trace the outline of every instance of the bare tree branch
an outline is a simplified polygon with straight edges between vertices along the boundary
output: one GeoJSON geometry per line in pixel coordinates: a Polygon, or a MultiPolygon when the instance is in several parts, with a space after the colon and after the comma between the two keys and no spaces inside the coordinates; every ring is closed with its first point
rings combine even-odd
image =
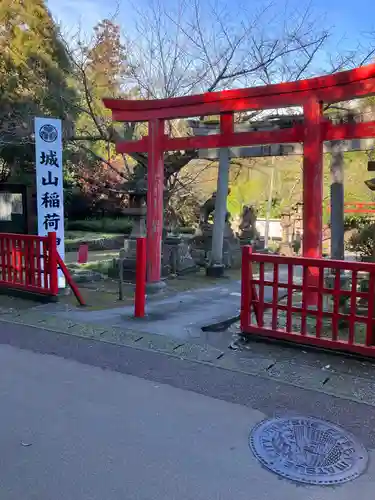
{"type": "MultiPolygon", "coordinates": [[[[325,19],[315,18],[311,5],[304,8],[286,3],[284,10],[267,0],[258,7],[251,6],[250,13],[242,6],[238,9],[222,0],[213,5],[203,0],[176,0],[172,7],[161,0],[147,0],[147,4],[140,7],[135,6],[136,18],[133,34],[123,34],[129,55],[128,70],[121,83],[123,95],[151,99],[180,96],[191,93],[262,84],[269,84],[292,79],[300,79],[317,72],[321,73],[323,56],[327,59],[327,54],[330,31],[324,26],[325,19]]],[[[70,53],[80,79],[82,100],[80,111],[91,119],[92,126],[90,130],[80,130],[75,135],[75,141],[82,139],[83,148],[95,155],[87,143],[99,139],[114,143],[125,135],[128,140],[135,136],[137,129],[134,124],[125,124],[121,134],[113,128],[107,115],[98,113],[93,96],[93,84],[88,75],[84,52],[80,57],[70,48],[70,53]]],[[[196,151],[165,153],[165,181],[171,193],[186,201],[188,189],[196,189],[201,174],[206,167],[199,166],[197,171],[186,177],[186,165],[198,156],[196,151]]],[[[342,54],[331,54],[322,72],[329,73],[353,64],[358,59],[359,49],[342,54]]],[[[167,123],[170,136],[190,135],[185,122],[176,120],[167,123]]],[[[368,51],[361,50],[360,62],[365,63],[375,55],[374,43],[368,51]]],[[[148,160],[146,154],[130,154],[131,158],[147,169],[148,160]]],[[[125,155],[123,179],[132,175],[132,169],[125,155]]],[[[254,119],[258,112],[243,113],[239,120],[254,119]]]]}

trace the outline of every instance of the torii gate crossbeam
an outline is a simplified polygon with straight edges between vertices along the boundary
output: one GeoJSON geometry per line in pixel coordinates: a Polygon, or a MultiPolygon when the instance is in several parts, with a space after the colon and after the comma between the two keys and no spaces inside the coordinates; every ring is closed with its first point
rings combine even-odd
{"type": "MultiPolygon", "coordinates": [[[[113,121],[130,122],[148,122],[148,136],[136,141],[119,141],[116,146],[118,153],[148,152],[147,236],[147,278],[150,283],[159,281],[161,276],[161,246],[162,238],[164,170],[163,155],[166,151],[290,143],[302,143],[304,155],[303,164],[303,198],[304,214],[303,255],[307,257],[321,257],[323,169],[323,141],[369,138],[375,136],[375,122],[354,123],[335,125],[323,118],[322,104],[349,100],[375,94],[375,64],[331,75],[293,82],[165,99],[147,100],[103,99],[105,106],[112,110],[113,121]],[[235,133],[233,114],[241,111],[283,108],[292,106],[302,106],[304,114],[304,121],[290,128],[278,130],[242,132],[235,133]],[[220,133],[206,136],[173,138],[165,134],[165,121],[178,118],[207,116],[220,114],[220,133]]],[[[316,283],[317,275],[311,269],[310,284],[316,283]]]]}

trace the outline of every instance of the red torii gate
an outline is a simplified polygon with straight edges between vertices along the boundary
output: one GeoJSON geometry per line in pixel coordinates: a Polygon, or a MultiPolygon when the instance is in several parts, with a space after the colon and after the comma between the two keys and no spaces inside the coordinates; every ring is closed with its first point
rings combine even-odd
{"type": "Polygon", "coordinates": [[[164,152],[169,151],[286,143],[303,143],[304,156],[303,161],[303,256],[321,258],[323,163],[323,141],[375,137],[375,121],[334,125],[323,117],[322,104],[343,101],[375,94],[375,64],[331,75],[286,83],[164,99],[145,100],[103,99],[105,106],[112,110],[112,121],[131,122],[148,122],[148,136],[136,141],[121,141],[116,144],[117,153],[148,153],[147,234],[147,278],[150,283],[159,281],[161,276],[161,251],[163,218],[164,152]],[[304,122],[287,129],[266,131],[234,133],[233,112],[280,108],[300,105],[304,111],[304,122]],[[220,114],[220,133],[216,135],[172,138],[165,134],[165,120],[180,118],[206,116],[220,114]]]}
{"type": "Polygon", "coordinates": [[[345,203],[344,204],[344,213],[375,213],[375,202],[347,202],[345,203]]]}

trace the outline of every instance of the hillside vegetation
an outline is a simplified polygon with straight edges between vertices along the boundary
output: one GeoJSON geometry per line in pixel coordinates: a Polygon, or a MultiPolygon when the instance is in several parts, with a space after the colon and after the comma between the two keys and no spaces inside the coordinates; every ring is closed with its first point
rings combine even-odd
{"type": "MultiPolygon", "coordinates": [[[[294,203],[302,201],[302,156],[275,158],[273,168],[271,158],[260,158],[248,160],[235,159],[231,161],[230,179],[231,193],[228,199],[228,208],[232,215],[239,215],[244,205],[255,205],[258,209],[261,216],[265,215],[270,186],[271,170],[275,167],[272,210],[271,217],[279,217],[282,212],[288,210],[294,203]]],[[[375,201],[375,196],[363,182],[373,176],[367,170],[368,152],[352,152],[345,154],[344,181],[345,202],[362,202],[375,201]]],[[[212,192],[216,190],[217,180],[218,164],[201,161],[189,164],[182,173],[182,177],[191,178],[196,178],[191,187],[198,200],[201,202],[211,196],[212,192]]],[[[324,195],[324,221],[328,221],[329,214],[330,172],[330,154],[325,154],[324,159],[324,195]]]]}

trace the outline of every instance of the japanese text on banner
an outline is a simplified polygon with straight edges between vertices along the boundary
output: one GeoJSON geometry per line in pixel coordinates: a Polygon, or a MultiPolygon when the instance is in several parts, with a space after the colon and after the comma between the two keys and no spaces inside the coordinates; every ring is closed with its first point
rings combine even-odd
{"type": "MultiPolygon", "coordinates": [[[[57,238],[57,248],[60,255],[64,260],[64,210],[63,187],[62,144],[62,129],[61,120],[48,118],[35,118],[36,173],[37,195],[38,227],[38,235],[44,236],[51,232],[56,232],[57,238]]],[[[64,283],[63,276],[59,272],[59,287],[64,287],[64,283]]]]}

